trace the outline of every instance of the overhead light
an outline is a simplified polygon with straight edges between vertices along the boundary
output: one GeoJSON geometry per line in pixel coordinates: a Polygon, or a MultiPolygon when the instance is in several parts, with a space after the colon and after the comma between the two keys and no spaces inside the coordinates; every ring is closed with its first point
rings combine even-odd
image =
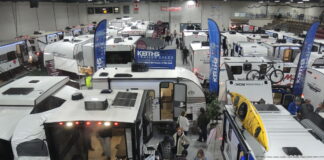
{"type": "Polygon", "coordinates": [[[298,1],[297,3],[301,4],[305,2],[302,1],[298,1]]]}
{"type": "Polygon", "coordinates": [[[284,3],[289,4],[291,3],[288,1],[284,3]]]}
{"type": "Polygon", "coordinates": [[[309,2],[311,0],[302,0],[305,2],[309,2]]]}
{"type": "Polygon", "coordinates": [[[259,1],[259,3],[265,3],[263,1],[259,1]]]}
{"type": "Polygon", "coordinates": [[[187,5],[195,5],[195,1],[193,0],[189,0],[188,2],[187,0],[187,5]]]}
{"type": "Polygon", "coordinates": [[[278,3],[280,2],[280,0],[276,0],[273,2],[278,3]]]}

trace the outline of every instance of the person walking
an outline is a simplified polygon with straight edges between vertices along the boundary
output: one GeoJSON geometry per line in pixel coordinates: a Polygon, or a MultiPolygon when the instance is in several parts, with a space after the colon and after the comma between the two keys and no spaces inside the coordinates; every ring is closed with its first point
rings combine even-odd
{"type": "Polygon", "coordinates": [[[222,42],[223,54],[223,56],[227,56],[228,54],[227,40],[227,39],[225,36],[222,42]]]}
{"type": "Polygon", "coordinates": [[[208,125],[210,121],[208,117],[204,108],[200,108],[200,114],[197,121],[198,122],[198,126],[200,130],[200,132],[199,137],[197,141],[202,142],[206,142],[207,140],[207,125],[208,125]]]}
{"type": "Polygon", "coordinates": [[[171,46],[173,43],[174,38],[173,34],[170,34],[170,38],[171,46]]]}
{"type": "Polygon", "coordinates": [[[203,150],[201,149],[199,149],[195,158],[193,159],[196,160],[207,160],[207,158],[206,158],[203,150]]]}
{"type": "Polygon", "coordinates": [[[288,111],[292,114],[290,115],[295,115],[299,112],[301,104],[301,99],[300,97],[296,97],[295,100],[288,105],[288,111]]]}
{"type": "Polygon", "coordinates": [[[174,30],[173,35],[175,37],[177,37],[177,32],[178,31],[174,30]]]}
{"type": "Polygon", "coordinates": [[[182,156],[182,152],[186,149],[187,149],[190,143],[188,138],[185,135],[182,128],[178,128],[176,133],[173,136],[174,142],[174,146],[173,153],[174,153],[176,157],[182,156]]]}
{"type": "Polygon", "coordinates": [[[177,123],[181,129],[182,127],[184,131],[184,133],[187,137],[189,129],[189,127],[190,123],[189,125],[189,121],[186,116],[186,112],[184,111],[182,112],[181,113],[181,114],[178,118],[177,123]]]}
{"type": "Polygon", "coordinates": [[[189,51],[186,47],[185,45],[182,52],[183,52],[183,64],[188,64],[187,58],[189,54],[189,51]]]}
{"type": "Polygon", "coordinates": [[[179,49],[180,43],[178,38],[176,38],[176,45],[177,49],[179,49]]]}

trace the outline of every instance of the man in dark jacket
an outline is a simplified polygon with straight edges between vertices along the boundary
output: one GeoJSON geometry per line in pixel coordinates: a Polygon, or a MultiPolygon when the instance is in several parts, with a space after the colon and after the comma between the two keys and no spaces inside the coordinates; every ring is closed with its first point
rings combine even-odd
{"type": "Polygon", "coordinates": [[[197,121],[198,123],[198,127],[200,128],[200,132],[199,137],[197,141],[204,142],[208,141],[207,140],[207,125],[209,124],[210,120],[208,117],[204,108],[200,108],[200,112],[201,112],[199,116],[197,121]]]}
{"type": "Polygon", "coordinates": [[[187,58],[189,54],[189,51],[185,46],[182,52],[183,52],[183,64],[188,64],[187,58]]]}
{"type": "Polygon", "coordinates": [[[170,136],[165,136],[163,140],[163,141],[160,142],[157,149],[161,156],[162,160],[169,160],[173,159],[173,154],[172,150],[174,142],[173,142],[172,138],[168,137],[170,136]]]}

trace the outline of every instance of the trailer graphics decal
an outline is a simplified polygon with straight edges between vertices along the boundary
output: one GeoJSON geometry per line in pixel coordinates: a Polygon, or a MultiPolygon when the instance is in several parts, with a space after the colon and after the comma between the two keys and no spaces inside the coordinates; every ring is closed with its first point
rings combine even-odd
{"type": "Polygon", "coordinates": [[[296,77],[294,82],[293,91],[294,95],[296,95],[298,96],[302,94],[303,90],[304,83],[306,74],[306,71],[311,52],[315,37],[316,33],[320,23],[318,22],[314,22],[308,31],[303,44],[302,51],[300,55],[300,57],[296,73],[296,77]]]}
{"type": "Polygon", "coordinates": [[[317,87],[315,83],[307,83],[307,85],[310,89],[311,90],[317,93],[317,92],[321,92],[321,89],[318,87],[317,87]]]}
{"type": "Polygon", "coordinates": [[[107,24],[107,20],[102,20],[98,25],[95,32],[94,39],[94,51],[95,63],[94,61],[95,66],[95,70],[99,70],[100,68],[104,68],[106,65],[106,36],[107,24]]]}
{"type": "Polygon", "coordinates": [[[218,96],[219,88],[219,84],[220,62],[220,32],[217,24],[214,20],[210,19],[208,19],[208,29],[209,33],[210,51],[210,72],[209,85],[209,89],[211,92],[215,92],[218,96]]]}
{"type": "Polygon", "coordinates": [[[135,62],[138,63],[144,63],[148,65],[150,67],[148,68],[163,69],[175,69],[176,63],[176,51],[175,49],[167,50],[149,50],[137,49],[135,55],[135,62]]]}

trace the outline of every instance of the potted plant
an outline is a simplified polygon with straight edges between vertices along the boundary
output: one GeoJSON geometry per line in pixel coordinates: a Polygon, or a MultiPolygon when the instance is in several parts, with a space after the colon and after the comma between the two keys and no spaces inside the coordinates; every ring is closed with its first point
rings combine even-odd
{"type": "Polygon", "coordinates": [[[222,114],[221,109],[221,105],[220,100],[219,102],[215,93],[213,93],[207,92],[206,95],[207,111],[208,116],[210,119],[212,123],[213,124],[217,123],[220,118],[221,114],[222,114]]]}

